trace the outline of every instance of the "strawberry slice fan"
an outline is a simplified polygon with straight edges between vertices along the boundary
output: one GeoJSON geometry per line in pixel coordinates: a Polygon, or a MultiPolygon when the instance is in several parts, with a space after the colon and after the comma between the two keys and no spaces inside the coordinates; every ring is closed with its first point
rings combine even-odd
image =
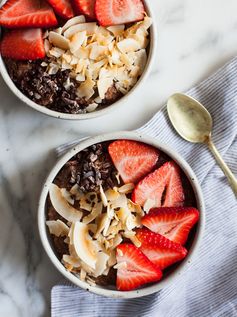
{"type": "Polygon", "coordinates": [[[2,55],[11,58],[16,58],[19,60],[26,60],[24,59],[33,60],[45,57],[45,53],[43,40],[42,35],[42,30],[38,28],[32,28],[28,29],[24,29],[14,30],[7,32],[2,40],[1,45],[1,51],[2,55]],[[17,47],[17,50],[12,48],[17,47]]]}
{"type": "Polygon", "coordinates": [[[129,140],[119,140],[115,141],[109,145],[108,150],[113,162],[125,184],[128,183],[136,183],[146,175],[153,170],[154,166],[155,167],[159,157],[159,152],[154,148],[139,142],[129,140]]]}
{"type": "Polygon", "coordinates": [[[134,191],[132,195],[132,199],[134,202],[143,206],[148,199],[152,200],[155,204],[153,206],[157,207],[164,206],[162,207],[173,206],[182,206],[184,201],[184,194],[180,174],[180,170],[178,166],[173,162],[171,161],[166,163],[152,173],[149,174],[137,184],[134,191]]]}
{"type": "Polygon", "coordinates": [[[159,281],[162,277],[162,271],[147,258],[137,247],[132,244],[125,243],[118,246],[116,256],[118,265],[116,286],[118,290],[126,291],[127,290],[131,290],[136,288],[144,284],[152,282],[159,281]]]}
{"type": "Polygon", "coordinates": [[[57,14],[58,15],[61,17],[65,19],[69,19],[75,16],[75,14],[70,1],[68,0],[47,0],[48,2],[52,7],[57,14]]]}
{"type": "Polygon", "coordinates": [[[0,11],[0,25],[9,28],[32,27],[52,27],[58,24],[56,17],[53,10],[48,3],[42,0],[9,0],[3,6],[0,11]]]}

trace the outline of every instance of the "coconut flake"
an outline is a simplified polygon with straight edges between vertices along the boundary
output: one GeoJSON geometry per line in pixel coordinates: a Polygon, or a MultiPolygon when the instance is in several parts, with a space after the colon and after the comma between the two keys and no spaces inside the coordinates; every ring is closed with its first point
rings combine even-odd
{"type": "Polygon", "coordinates": [[[87,36],[88,35],[92,35],[96,30],[98,26],[97,26],[95,22],[91,22],[87,23],[82,23],[74,25],[68,28],[67,29],[64,33],[64,35],[66,38],[70,38],[71,37],[75,34],[79,32],[86,31],[87,36]]]}
{"type": "Polygon", "coordinates": [[[80,220],[82,216],[82,212],[78,210],[71,206],[63,196],[60,189],[56,184],[52,183],[50,186],[49,191],[50,199],[52,204],[54,208],[57,212],[59,214],[68,221],[70,222],[74,222],[80,220]]]}
{"type": "Polygon", "coordinates": [[[133,183],[128,183],[118,188],[118,192],[124,194],[128,194],[132,192],[134,188],[135,187],[133,183]]]}
{"type": "Polygon", "coordinates": [[[50,233],[58,237],[63,236],[67,236],[69,232],[69,228],[65,223],[58,219],[56,220],[52,220],[46,221],[46,225],[48,226],[50,233]]]}
{"type": "Polygon", "coordinates": [[[97,258],[95,270],[95,277],[96,277],[103,274],[103,273],[106,269],[107,268],[107,264],[109,257],[109,255],[103,252],[99,252],[97,255],[97,258]]]}
{"type": "Polygon", "coordinates": [[[82,45],[86,38],[86,31],[82,31],[77,33],[72,36],[69,44],[70,50],[73,53],[75,53],[82,45]]]}
{"type": "Polygon", "coordinates": [[[75,224],[73,232],[73,243],[77,256],[84,262],[93,269],[95,269],[97,255],[96,254],[96,249],[92,239],[88,232],[88,226],[78,221],[75,224]]]}
{"type": "Polygon", "coordinates": [[[64,32],[70,27],[77,24],[85,23],[86,21],[85,16],[81,15],[79,16],[77,16],[70,19],[66,22],[62,28],[62,32],[64,32]]]}
{"type": "Polygon", "coordinates": [[[149,198],[145,201],[144,206],[143,208],[146,213],[148,213],[151,208],[155,207],[155,201],[149,198]]]}
{"type": "Polygon", "coordinates": [[[126,38],[128,39],[125,39],[117,43],[117,46],[119,50],[123,53],[133,52],[139,50],[140,48],[140,44],[136,40],[131,38],[126,38]]]}
{"type": "Polygon", "coordinates": [[[50,43],[51,43],[55,46],[64,50],[70,49],[69,48],[69,40],[65,38],[65,37],[53,31],[50,31],[49,34],[49,38],[48,36],[50,43]]]}
{"type": "Polygon", "coordinates": [[[95,111],[98,106],[98,104],[96,103],[92,103],[90,104],[86,107],[86,111],[88,112],[92,112],[95,111]]]}

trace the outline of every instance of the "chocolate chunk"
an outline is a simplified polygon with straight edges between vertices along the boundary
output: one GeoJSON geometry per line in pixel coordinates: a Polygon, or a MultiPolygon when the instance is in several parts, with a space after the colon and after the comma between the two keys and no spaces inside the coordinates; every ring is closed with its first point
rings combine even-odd
{"type": "MultiPolygon", "coordinates": [[[[70,86],[65,85],[70,75],[70,70],[60,70],[55,74],[49,75],[46,71],[46,67],[41,65],[42,62],[49,63],[48,57],[42,60],[30,61],[18,61],[6,58],[5,63],[11,78],[15,84],[25,95],[38,104],[62,113],[79,114],[86,113],[86,107],[90,104],[94,102],[94,99],[85,100],[85,98],[80,98],[76,95],[78,84],[74,79],[70,78],[70,86]]],[[[113,86],[109,88],[105,95],[104,99],[97,109],[102,108],[111,104],[121,97],[122,95],[113,84],[113,86]]],[[[94,152],[92,160],[96,160],[97,153],[94,152]]]]}

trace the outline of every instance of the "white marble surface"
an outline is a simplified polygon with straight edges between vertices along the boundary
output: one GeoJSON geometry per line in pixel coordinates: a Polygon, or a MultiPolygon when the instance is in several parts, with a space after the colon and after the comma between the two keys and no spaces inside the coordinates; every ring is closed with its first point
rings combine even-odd
{"type": "Polygon", "coordinates": [[[43,251],[39,240],[36,223],[37,201],[42,182],[55,159],[53,149],[60,144],[84,135],[98,134],[102,132],[135,128],[146,122],[162,105],[170,94],[176,91],[184,91],[200,81],[237,54],[237,0],[150,0],[156,13],[156,22],[159,34],[159,40],[155,64],[153,72],[147,81],[146,87],[118,111],[104,117],[88,121],[79,122],[59,121],[36,112],[23,104],[9,91],[0,78],[0,140],[1,144],[0,167],[0,225],[0,317],[11,316],[49,316],[51,287],[62,278],[55,270],[43,251]]]}

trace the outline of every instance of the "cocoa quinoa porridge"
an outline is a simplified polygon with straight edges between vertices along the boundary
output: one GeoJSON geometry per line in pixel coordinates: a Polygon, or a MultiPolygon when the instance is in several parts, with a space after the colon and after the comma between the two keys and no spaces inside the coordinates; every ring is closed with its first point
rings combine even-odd
{"type": "Polygon", "coordinates": [[[174,162],[164,153],[152,147],[139,142],[127,140],[117,140],[117,141],[98,143],[83,150],[70,159],[59,172],[50,188],[47,200],[47,225],[52,238],[53,247],[59,259],[68,270],[91,285],[114,285],[119,290],[130,290],[145,284],[158,281],[177,265],[187,254],[192,241],[193,232],[199,215],[193,190],[186,176],[174,162]],[[135,269],[137,276],[144,275],[138,282],[133,276],[135,269]],[[145,265],[149,273],[144,271],[143,265],[145,265]]]}
{"type": "MultiPolygon", "coordinates": [[[[137,1],[130,16],[110,17],[105,8],[99,6],[103,4],[98,0],[96,13],[87,11],[83,13],[83,8],[77,11],[81,14],[77,16],[71,7],[67,15],[61,13],[60,9],[54,7],[55,1],[47,3],[42,0],[29,0],[26,4],[24,0],[7,2],[0,10],[0,26],[2,26],[1,54],[3,58],[10,77],[19,90],[31,100],[44,107],[61,113],[76,114],[87,113],[102,109],[112,104],[128,93],[137,83],[145,68],[149,51],[151,18],[145,13],[145,9],[141,0],[137,1]],[[51,4],[57,15],[62,17],[57,19],[54,12],[48,4],[51,4]],[[14,16],[14,11],[19,9],[18,15],[14,16]],[[42,5],[42,14],[37,8],[42,5]],[[38,22],[34,15],[40,18],[38,22]]],[[[82,0],[75,0],[75,5],[82,0]]]]}

